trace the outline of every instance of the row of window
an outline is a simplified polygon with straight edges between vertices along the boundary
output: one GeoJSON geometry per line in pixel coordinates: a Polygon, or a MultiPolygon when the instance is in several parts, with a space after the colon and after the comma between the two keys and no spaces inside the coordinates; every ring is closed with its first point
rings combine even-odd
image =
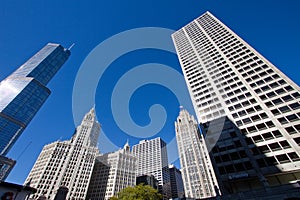
{"type": "Polygon", "coordinates": [[[300,104],[297,102],[293,103],[292,103],[288,105],[277,108],[276,108],[270,111],[276,116],[277,115],[278,115],[294,110],[295,110],[300,108],[300,104]]]}
{"type": "MultiPolygon", "coordinates": [[[[248,127],[241,129],[241,131],[244,135],[248,135],[247,134],[256,132],[264,130],[268,128],[271,128],[275,126],[273,122],[272,121],[268,121],[263,123],[258,124],[248,127]]],[[[239,121],[237,122],[238,126],[242,126],[241,121],[239,121]]],[[[250,118],[246,118],[245,120],[249,120],[248,124],[249,123],[250,123],[251,119],[250,118]]]]}

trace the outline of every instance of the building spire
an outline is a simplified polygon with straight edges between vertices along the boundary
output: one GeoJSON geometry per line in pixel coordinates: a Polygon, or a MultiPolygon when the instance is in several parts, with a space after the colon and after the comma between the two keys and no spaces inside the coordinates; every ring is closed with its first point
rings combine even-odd
{"type": "Polygon", "coordinates": [[[128,141],[128,138],[123,148],[125,151],[130,151],[129,139],[128,141]]]}

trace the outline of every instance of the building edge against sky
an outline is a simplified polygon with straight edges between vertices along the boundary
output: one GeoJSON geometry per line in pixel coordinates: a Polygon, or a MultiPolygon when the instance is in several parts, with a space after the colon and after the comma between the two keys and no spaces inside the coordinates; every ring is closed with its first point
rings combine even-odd
{"type": "Polygon", "coordinates": [[[95,160],[99,153],[97,146],[97,143],[100,132],[100,125],[97,121],[94,107],[84,116],[84,117],[80,125],[77,127],[75,132],[71,139],[66,141],[57,141],[47,145],[45,145],[29,174],[25,182],[31,186],[37,189],[37,192],[30,197],[36,199],[42,196],[46,197],[48,199],[53,199],[57,191],[60,187],[65,187],[69,189],[67,196],[67,199],[77,198],[81,199],[85,199],[87,194],[89,183],[91,178],[95,160]]]}
{"type": "Polygon", "coordinates": [[[175,123],[175,130],[180,162],[183,181],[184,185],[185,197],[198,199],[203,198],[207,198],[217,196],[219,187],[209,155],[205,142],[203,135],[200,132],[198,124],[194,117],[185,110],[182,107],[175,123]]]}
{"type": "Polygon", "coordinates": [[[49,43],[22,65],[14,72],[0,83],[0,155],[5,156],[14,144],[23,131],[35,115],[51,93],[49,89],[46,86],[51,79],[66,61],[70,55],[70,51],[57,44],[49,43]]]}
{"type": "Polygon", "coordinates": [[[252,189],[254,182],[264,187],[284,184],[300,178],[300,133],[300,90],[298,86],[271,63],[209,12],[207,12],[174,33],[172,37],[197,117],[199,122],[206,125],[207,136],[213,140],[206,140],[208,145],[215,144],[212,157],[216,173],[220,182],[227,183],[242,180],[244,184],[229,184],[225,191],[237,192],[241,189],[246,190],[252,189]],[[240,144],[234,139],[240,136],[231,136],[229,130],[223,130],[224,123],[230,120],[245,140],[245,144],[240,144]],[[214,131],[208,124],[220,119],[224,122],[218,124],[220,131],[214,131]],[[251,160],[235,164],[236,161],[244,161],[245,156],[251,160]],[[222,135],[227,131],[230,136],[225,139],[222,135]],[[237,179],[230,180],[233,176],[237,179]],[[251,183],[251,178],[256,179],[251,183]],[[234,149],[240,151],[234,153],[234,149]]]}

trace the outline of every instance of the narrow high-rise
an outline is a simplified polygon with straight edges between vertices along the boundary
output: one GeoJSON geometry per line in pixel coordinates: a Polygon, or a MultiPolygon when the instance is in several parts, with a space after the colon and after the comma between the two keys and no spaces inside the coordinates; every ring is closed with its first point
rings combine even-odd
{"type": "Polygon", "coordinates": [[[300,88],[276,67],[219,20],[210,13],[206,12],[176,32],[172,36],[183,72],[198,120],[206,129],[207,145],[212,149],[211,155],[217,177],[223,185],[223,190],[229,193],[250,190],[260,187],[265,188],[270,186],[281,185],[297,180],[300,176],[300,88]]]}
{"type": "Polygon", "coordinates": [[[66,61],[70,55],[70,51],[62,47],[61,45],[49,43],[14,72],[0,83],[0,155],[5,156],[11,148],[26,127],[41,107],[50,94],[50,90],[46,86],[47,84],[66,61]]]}
{"type": "Polygon", "coordinates": [[[181,108],[179,115],[175,124],[176,138],[177,142],[182,175],[184,185],[185,197],[198,199],[212,197],[216,196],[216,192],[218,185],[216,178],[203,136],[199,131],[198,124],[194,117],[185,110],[181,108]]]}
{"type": "Polygon", "coordinates": [[[136,170],[137,160],[130,150],[130,146],[126,143],[123,149],[121,149],[115,152],[109,153],[104,154],[97,157],[94,167],[88,190],[87,199],[94,200],[102,199],[104,200],[108,200],[112,197],[117,195],[120,191],[127,187],[132,187],[136,185],[136,170]]]}
{"type": "Polygon", "coordinates": [[[157,179],[159,187],[159,191],[164,195],[164,199],[169,199],[171,194],[170,193],[170,179],[168,165],[168,160],[166,144],[160,137],[149,140],[143,140],[138,143],[140,144],[133,145],[132,150],[133,154],[137,157],[137,167],[136,171],[138,176],[147,175],[153,175],[157,179]]]}
{"type": "Polygon", "coordinates": [[[84,117],[80,125],[77,127],[75,132],[71,139],[66,141],[58,141],[45,146],[39,156],[25,182],[26,183],[30,183],[31,186],[37,189],[37,192],[30,197],[36,199],[42,195],[48,199],[54,199],[58,189],[62,187],[68,189],[67,199],[73,199],[82,200],[86,199],[89,183],[92,175],[95,159],[99,152],[97,147],[97,143],[100,132],[100,125],[96,119],[95,109],[93,107],[84,117]]]}
{"type": "Polygon", "coordinates": [[[169,165],[170,180],[171,190],[171,195],[172,199],[181,199],[185,197],[184,191],[184,187],[183,183],[182,174],[180,170],[173,165],[169,165]]]}

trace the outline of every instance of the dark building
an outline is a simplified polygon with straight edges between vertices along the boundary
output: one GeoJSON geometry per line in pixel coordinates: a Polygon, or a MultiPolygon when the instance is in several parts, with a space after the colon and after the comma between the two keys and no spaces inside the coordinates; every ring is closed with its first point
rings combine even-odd
{"type": "Polygon", "coordinates": [[[69,191],[70,190],[66,187],[64,186],[60,186],[62,187],[59,187],[55,196],[54,200],[65,200],[69,191]]]}
{"type": "Polygon", "coordinates": [[[29,195],[35,193],[36,191],[36,189],[28,186],[20,185],[15,184],[2,181],[0,181],[0,199],[3,200],[10,199],[19,200],[23,200],[28,199],[29,195]]]}
{"type": "Polygon", "coordinates": [[[50,94],[50,90],[46,86],[51,79],[66,61],[70,55],[70,51],[62,47],[61,45],[49,43],[38,52],[9,76],[7,78],[0,82],[0,155],[6,155],[18,138],[46,100],[50,94]]]}
{"type": "Polygon", "coordinates": [[[158,190],[158,182],[156,178],[152,175],[144,175],[136,177],[136,185],[141,184],[148,185],[158,190]]]}
{"type": "Polygon", "coordinates": [[[179,199],[184,198],[184,187],[182,178],[181,173],[182,172],[173,165],[169,165],[170,180],[171,188],[171,195],[172,199],[179,199]]]}
{"type": "Polygon", "coordinates": [[[1,156],[0,154],[0,181],[3,180],[5,180],[8,175],[16,163],[16,161],[11,159],[4,156],[1,156]]]}

